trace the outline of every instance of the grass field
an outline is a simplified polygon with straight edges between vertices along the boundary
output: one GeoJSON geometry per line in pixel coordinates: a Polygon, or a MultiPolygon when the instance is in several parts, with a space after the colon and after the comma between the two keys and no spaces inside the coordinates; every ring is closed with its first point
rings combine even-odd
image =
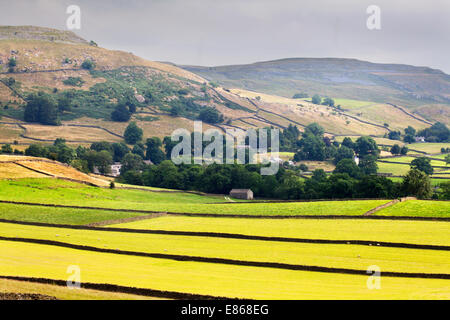
{"type": "MultiPolygon", "coordinates": [[[[382,277],[382,290],[368,290],[366,269],[374,264],[384,272],[446,274],[450,268],[449,252],[444,250],[394,247],[376,243],[391,242],[408,244],[450,246],[450,223],[441,221],[419,221],[340,219],[277,219],[220,217],[220,214],[315,215],[359,215],[390,200],[375,200],[267,203],[227,203],[223,197],[201,195],[150,188],[137,189],[99,188],[62,180],[38,179],[0,180],[0,200],[8,200],[80,206],[203,213],[215,213],[218,217],[163,216],[119,224],[120,219],[140,217],[145,213],[88,209],[62,208],[1,203],[0,208],[0,219],[80,225],[106,221],[108,227],[154,230],[155,234],[119,231],[70,229],[54,226],[34,226],[4,222],[0,224],[0,276],[34,277],[66,281],[67,267],[73,265],[80,266],[82,283],[111,284],[164,291],[234,298],[263,299],[450,299],[450,280],[417,278],[382,277]],[[362,275],[325,272],[286,269],[287,265],[358,270],[362,275]],[[61,244],[30,243],[7,240],[15,238],[33,239],[37,241],[55,241],[61,244]],[[299,239],[340,240],[343,244],[306,242],[299,239]],[[237,234],[226,238],[215,235],[199,235],[194,232],[230,233],[237,234]],[[372,241],[373,245],[359,245],[348,243],[355,240],[372,241]],[[184,235],[164,234],[163,230],[190,232],[184,235]],[[238,235],[267,237],[264,239],[241,239],[238,235]],[[269,237],[296,238],[295,242],[276,240],[269,237]],[[116,250],[110,253],[94,251],[88,248],[116,250]],[[88,247],[68,248],[64,244],[88,247]],[[124,256],[120,251],[130,252],[124,256]]],[[[0,282],[0,292],[23,292],[44,294],[63,299],[140,299],[140,296],[90,290],[70,291],[63,287],[5,280],[0,282]]],[[[383,215],[447,217],[449,202],[423,201],[409,201],[407,208],[401,203],[375,213],[383,215]],[[389,208],[397,208],[389,213],[389,208]]]]}
{"type": "Polygon", "coordinates": [[[275,237],[286,237],[312,239],[324,239],[335,240],[339,239],[350,240],[356,239],[372,241],[401,242],[406,243],[429,244],[450,245],[450,239],[446,236],[450,231],[450,223],[434,221],[400,221],[378,220],[359,220],[351,219],[347,220],[319,219],[293,219],[289,220],[267,219],[242,219],[228,218],[182,217],[166,216],[157,218],[108,226],[115,227],[137,229],[204,232],[214,232],[233,233],[249,235],[275,237]]]}
{"type": "Polygon", "coordinates": [[[408,145],[408,148],[417,150],[429,153],[430,154],[434,154],[439,153],[441,152],[441,148],[448,148],[450,147],[450,143],[414,143],[408,145]]]}
{"type": "Polygon", "coordinates": [[[230,297],[261,299],[408,299],[448,299],[450,295],[449,280],[417,279],[382,277],[382,290],[369,290],[366,285],[367,276],[333,274],[317,272],[282,270],[271,268],[253,267],[179,261],[93,252],[52,246],[0,241],[0,275],[9,275],[58,279],[67,279],[66,269],[69,265],[78,265],[82,273],[82,281],[93,283],[108,283],[143,288],[230,297]]]}
{"type": "Polygon", "coordinates": [[[150,253],[169,254],[263,262],[274,262],[291,264],[312,265],[325,267],[331,265],[337,268],[345,268],[363,270],[369,265],[377,265],[386,271],[403,272],[401,271],[428,273],[445,273],[450,267],[450,260],[446,261],[449,256],[448,252],[436,250],[423,250],[354,245],[296,243],[295,246],[291,243],[272,241],[262,241],[208,237],[141,234],[136,234],[121,232],[81,230],[73,230],[69,229],[18,225],[14,224],[0,223],[0,233],[6,237],[14,237],[19,234],[24,238],[60,241],[73,244],[120,250],[150,253]]]}
{"type": "Polygon", "coordinates": [[[381,173],[391,173],[394,175],[398,176],[402,175],[402,176],[407,174],[410,169],[410,165],[404,164],[391,163],[377,162],[378,168],[378,172],[381,173]]]}
{"type": "Polygon", "coordinates": [[[450,217],[450,201],[435,201],[413,200],[404,202],[398,203],[392,206],[379,211],[375,214],[379,215],[383,215],[408,216],[422,216],[445,217],[450,217]]]}

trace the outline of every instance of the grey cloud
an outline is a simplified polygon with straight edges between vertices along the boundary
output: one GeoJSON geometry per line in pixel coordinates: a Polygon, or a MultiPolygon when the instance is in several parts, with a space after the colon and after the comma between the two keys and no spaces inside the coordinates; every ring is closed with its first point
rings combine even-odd
{"type": "Polygon", "coordinates": [[[181,64],[212,65],[234,64],[290,57],[340,57],[355,58],[377,62],[404,63],[434,67],[450,73],[450,62],[448,58],[450,49],[450,0],[417,0],[413,1],[399,0],[320,0],[310,1],[288,0],[156,0],[146,1],[130,0],[126,1],[112,0],[88,1],[26,0],[0,1],[0,20],[3,25],[37,25],[65,29],[65,8],[70,4],[78,4],[82,11],[82,29],[76,33],[89,40],[93,39],[104,47],[128,51],[152,60],[169,61],[181,64]],[[380,6],[382,15],[382,31],[369,31],[366,27],[366,8],[372,4],[380,6]]]}

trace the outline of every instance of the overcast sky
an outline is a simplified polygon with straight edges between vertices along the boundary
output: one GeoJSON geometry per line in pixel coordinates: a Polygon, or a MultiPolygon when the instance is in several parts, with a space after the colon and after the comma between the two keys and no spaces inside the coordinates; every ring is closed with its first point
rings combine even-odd
{"type": "Polygon", "coordinates": [[[151,60],[174,62],[178,64],[212,65],[239,64],[293,57],[331,57],[354,58],[376,62],[401,63],[438,68],[450,74],[450,0],[293,0],[77,0],[0,0],[0,25],[34,25],[66,29],[67,5],[79,5],[81,9],[81,29],[74,32],[89,40],[94,40],[102,47],[127,51],[151,60]],[[369,16],[366,12],[368,5],[378,5],[381,10],[381,30],[367,30],[366,21],[369,16]]]}

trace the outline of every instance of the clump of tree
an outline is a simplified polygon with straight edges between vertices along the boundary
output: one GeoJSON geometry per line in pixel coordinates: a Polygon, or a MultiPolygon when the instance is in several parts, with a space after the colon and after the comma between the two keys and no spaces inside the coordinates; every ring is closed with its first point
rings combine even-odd
{"type": "Polygon", "coordinates": [[[324,98],[324,99],[322,103],[322,105],[326,105],[332,107],[334,107],[335,103],[333,99],[328,97],[324,98]]]}
{"type": "Polygon", "coordinates": [[[203,121],[207,123],[213,124],[220,123],[224,121],[224,117],[223,116],[217,109],[209,107],[205,107],[199,114],[198,118],[203,121]]]}
{"type": "Polygon", "coordinates": [[[430,142],[450,142],[450,131],[444,123],[438,122],[429,127],[420,131],[419,131],[417,135],[425,137],[425,141],[430,142]]]}
{"type": "Polygon", "coordinates": [[[390,131],[388,135],[388,138],[391,140],[401,140],[401,132],[399,131],[390,131]]]}
{"type": "Polygon", "coordinates": [[[310,96],[306,93],[298,93],[294,94],[292,98],[295,99],[300,99],[307,98],[310,96]]]}
{"type": "Polygon", "coordinates": [[[405,146],[400,147],[398,144],[394,144],[391,148],[390,151],[392,155],[406,155],[408,151],[408,148],[405,146]]]}
{"type": "Polygon", "coordinates": [[[26,122],[39,123],[47,125],[59,125],[60,123],[58,112],[58,104],[54,98],[50,95],[43,92],[39,92],[30,94],[26,99],[26,105],[24,113],[24,119],[26,122]]]}

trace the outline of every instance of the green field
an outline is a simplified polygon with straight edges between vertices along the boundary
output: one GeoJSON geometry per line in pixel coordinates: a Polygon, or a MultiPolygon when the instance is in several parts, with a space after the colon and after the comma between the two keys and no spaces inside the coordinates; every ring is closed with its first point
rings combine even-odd
{"type": "Polygon", "coordinates": [[[411,168],[410,165],[404,164],[398,164],[393,162],[391,163],[377,162],[378,168],[378,172],[381,173],[391,173],[396,176],[402,176],[406,175],[411,168]]]}
{"type": "Polygon", "coordinates": [[[335,105],[341,105],[342,108],[347,109],[357,109],[366,107],[377,103],[374,102],[366,101],[348,99],[338,98],[334,98],[335,105]]]}
{"type": "Polygon", "coordinates": [[[402,202],[389,207],[375,213],[378,215],[391,216],[389,215],[402,216],[421,216],[444,217],[450,218],[450,201],[435,201],[413,200],[402,202]]]}
{"type": "MultiPolygon", "coordinates": [[[[223,196],[205,196],[181,192],[164,192],[150,189],[138,190],[97,188],[55,179],[0,180],[0,200],[94,207],[90,209],[63,208],[0,203],[0,218],[9,220],[81,225],[104,221],[107,227],[154,230],[155,234],[107,230],[100,228],[93,230],[72,229],[55,226],[34,226],[0,221],[0,272],[0,276],[32,277],[67,281],[67,267],[73,265],[80,267],[82,283],[109,284],[173,292],[249,299],[450,299],[450,280],[440,279],[408,278],[381,276],[382,290],[368,290],[366,268],[375,265],[383,272],[447,274],[450,269],[450,251],[433,249],[403,248],[380,244],[386,242],[409,244],[450,246],[450,223],[442,221],[383,220],[363,219],[282,219],[243,218],[238,215],[360,215],[390,200],[368,200],[264,203],[227,203],[223,196]],[[121,219],[141,217],[146,213],[120,211],[100,210],[101,206],[112,209],[138,209],[146,211],[166,211],[196,213],[214,213],[216,217],[167,215],[126,223],[121,219]],[[357,270],[363,275],[340,274],[337,270],[308,271],[286,269],[286,265],[357,270]],[[62,245],[41,244],[11,241],[15,238],[30,239],[37,241],[56,241],[62,245]],[[97,252],[89,248],[133,252],[128,254],[97,252]],[[227,237],[216,235],[199,235],[194,232],[225,233],[235,234],[227,237]],[[317,240],[341,240],[343,244],[304,242],[317,240]],[[164,234],[164,230],[190,232],[184,235],[164,234]],[[264,239],[239,239],[239,235],[267,237],[264,239]],[[371,245],[356,245],[349,242],[358,241],[372,241],[371,245]],[[273,239],[269,237],[296,238],[295,242],[273,239]],[[60,246],[65,244],[88,247],[67,248],[60,246]],[[201,262],[189,261],[185,259],[207,259],[201,262]],[[220,217],[221,214],[237,215],[237,217],[220,217]],[[138,254],[153,254],[144,258],[138,254]]],[[[1,291],[39,293],[66,299],[140,299],[142,296],[83,290],[72,293],[61,287],[0,279],[1,291]]],[[[450,201],[406,201],[376,212],[375,215],[398,216],[449,217],[450,201]]]]}
{"type": "Polygon", "coordinates": [[[121,219],[135,217],[145,215],[142,213],[124,212],[97,210],[63,208],[58,208],[10,204],[0,203],[0,219],[19,221],[37,222],[57,224],[83,225],[109,220],[121,219]]]}
{"type": "MultiPolygon", "coordinates": [[[[130,209],[151,211],[224,214],[251,215],[361,215],[373,208],[387,202],[389,200],[369,200],[337,201],[270,203],[233,203],[211,204],[215,202],[225,202],[224,197],[213,197],[184,193],[172,193],[150,192],[137,190],[109,189],[102,189],[63,181],[58,187],[53,186],[52,181],[44,179],[27,179],[16,181],[0,180],[0,200],[21,201],[35,203],[68,205],[77,206],[89,206],[97,208],[130,209]]],[[[15,209],[5,210],[6,215],[15,209]]],[[[45,215],[37,214],[45,219],[45,215]]],[[[18,214],[13,212],[9,215],[18,214]]]]}

